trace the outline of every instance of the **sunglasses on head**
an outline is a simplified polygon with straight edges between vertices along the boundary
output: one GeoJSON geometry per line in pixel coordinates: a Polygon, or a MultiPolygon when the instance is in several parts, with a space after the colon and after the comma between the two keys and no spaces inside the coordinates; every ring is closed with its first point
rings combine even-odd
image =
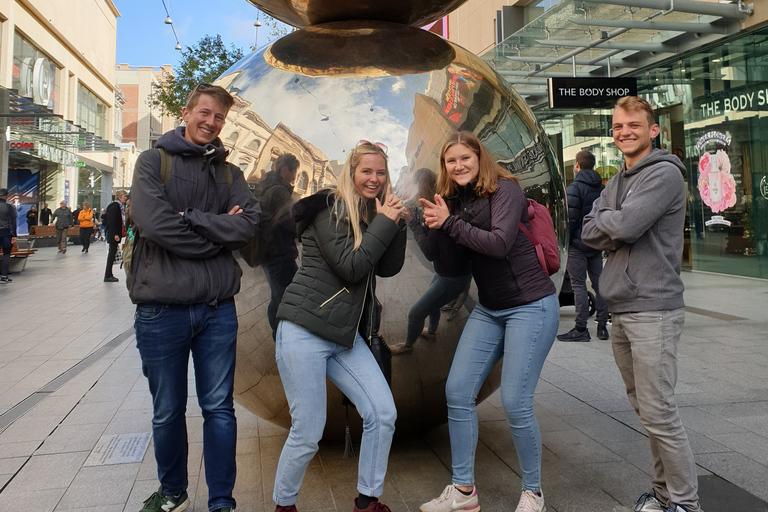
{"type": "Polygon", "coordinates": [[[358,146],[366,145],[369,146],[373,146],[377,147],[382,150],[385,154],[387,154],[388,148],[386,145],[380,142],[372,142],[365,140],[362,139],[358,141],[358,146]]]}

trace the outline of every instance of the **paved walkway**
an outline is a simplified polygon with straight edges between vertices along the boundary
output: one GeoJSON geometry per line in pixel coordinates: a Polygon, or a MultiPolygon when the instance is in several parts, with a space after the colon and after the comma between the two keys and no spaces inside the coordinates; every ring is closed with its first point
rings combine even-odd
{"type": "MultiPolygon", "coordinates": [[[[132,333],[133,309],[122,281],[114,285],[102,283],[106,246],[96,242],[87,256],[71,245],[67,255],[58,255],[55,248],[42,248],[10,285],[0,285],[0,511],[31,510],[38,512],[65,511],[136,512],[157,485],[151,445],[142,462],[108,465],[88,465],[92,450],[105,435],[149,433],[151,429],[151,403],[132,333]]],[[[702,502],[707,512],[764,512],[768,510],[768,291],[767,282],[696,273],[684,273],[688,311],[679,357],[678,397],[699,468],[702,502]]],[[[544,446],[543,487],[550,512],[628,512],[637,496],[648,488],[651,461],[646,436],[629,405],[608,343],[595,340],[588,344],[555,343],[535,395],[544,446]]],[[[417,511],[420,503],[437,496],[450,480],[450,452],[445,425],[417,437],[395,440],[383,500],[394,512],[417,511]]],[[[520,482],[517,460],[497,393],[479,406],[480,428],[476,478],[484,512],[512,510],[518,499],[520,482]]],[[[235,491],[239,511],[273,511],[271,493],[276,463],[287,433],[239,407],[238,479],[235,491]]],[[[356,461],[341,458],[342,446],[325,444],[310,466],[298,505],[301,512],[350,510],[355,492],[356,461]]],[[[206,487],[201,474],[201,416],[192,396],[188,419],[190,438],[190,511],[206,511],[206,487]]],[[[561,333],[573,324],[573,307],[562,308],[561,333]]]]}

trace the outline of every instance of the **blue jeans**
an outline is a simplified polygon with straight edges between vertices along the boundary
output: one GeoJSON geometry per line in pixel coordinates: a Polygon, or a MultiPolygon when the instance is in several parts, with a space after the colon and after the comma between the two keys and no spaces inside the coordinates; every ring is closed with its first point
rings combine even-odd
{"type": "Polygon", "coordinates": [[[363,432],[358,465],[358,491],[365,495],[379,497],[382,493],[396,417],[396,409],[390,389],[376,361],[362,338],[358,334],[352,348],[347,348],[316,336],[302,327],[287,321],[281,321],[278,326],[276,344],[276,360],[290,409],[292,425],[277,466],[273,498],[279,507],[295,504],[308,465],[316,453],[326,422],[326,376],[352,401],[363,420],[363,432]]]}
{"type": "Polygon", "coordinates": [[[454,484],[464,486],[474,485],[474,464],[478,435],[478,427],[475,401],[482,384],[493,366],[503,357],[500,393],[521,469],[523,490],[539,491],[541,483],[541,440],[539,426],[533,410],[533,396],[544,362],[556,337],[559,321],[559,304],[556,294],[544,298],[519,307],[495,311],[477,304],[468,318],[458,344],[446,385],[446,392],[454,484]]]}
{"type": "Polygon", "coordinates": [[[232,494],[236,473],[235,457],[237,430],[233,404],[233,388],[236,353],[236,340],[238,325],[234,300],[229,299],[214,306],[205,304],[177,305],[138,304],[136,310],[134,327],[144,375],[148,378],[149,386],[153,399],[153,427],[154,447],[159,479],[164,495],[178,494],[188,488],[187,471],[188,444],[185,414],[188,394],[187,381],[189,354],[193,356],[198,401],[203,415],[203,450],[206,480],[209,491],[208,510],[236,506],[232,494]]]}
{"type": "Polygon", "coordinates": [[[408,313],[408,324],[405,345],[409,347],[413,345],[423,330],[425,318],[429,317],[429,332],[436,332],[439,324],[440,316],[440,308],[457,297],[467,286],[473,275],[469,272],[464,275],[453,277],[444,277],[435,273],[429,286],[422,296],[413,304],[408,313]]]}
{"type": "Polygon", "coordinates": [[[267,263],[261,265],[270,288],[271,296],[267,311],[268,322],[272,331],[273,340],[276,336],[277,323],[276,314],[286,288],[292,281],[294,276],[298,269],[295,258],[291,257],[285,258],[277,258],[267,263]]]}
{"type": "Polygon", "coordinates": [[[607,319],[607,307],[599,292],[599,280],[602,270],[603,260],[601,252],[588,253],[577,248],[570,246],[568,253],[567,268],[573,292],[576,315],[576,327],[580,330],[586,329],[589,318],[589,302],[586,283],[588,273],[595,295],[595,304],[598,324],[606,325],[607,319]]]}
{"type": "Polygon", "coordinates": [[[693,453],[679,414],[674,391],[677,380],[677,344],[681,336],[685,317],[684,307],[673,310],[613,314],[611,334],[614,357],[626,387],[628,397],[649,437],[655,473],[652,485],[657,495],[668,501],[685,506],[691,512],[699,512],[697,472],[693,453]]]}

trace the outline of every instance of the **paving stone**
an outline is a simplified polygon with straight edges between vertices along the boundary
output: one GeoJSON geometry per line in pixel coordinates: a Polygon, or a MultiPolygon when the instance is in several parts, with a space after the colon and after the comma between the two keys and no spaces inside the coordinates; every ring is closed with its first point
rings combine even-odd
{"type": "Polygon", "coordinates": [[[80,469],[89,452],[74,452],[70,453],[33,456],[3,491],[12,493],[16,492],[39,491],[53,489],[66,489],[71,483],[80,469]]]}

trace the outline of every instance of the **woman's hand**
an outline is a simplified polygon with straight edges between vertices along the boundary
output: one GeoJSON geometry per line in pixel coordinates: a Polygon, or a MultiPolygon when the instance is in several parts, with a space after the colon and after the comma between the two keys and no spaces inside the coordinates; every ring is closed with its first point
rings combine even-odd
{"type": "Polygon", "coordinates": [[[396,195],[392,194],[391,185],[388,185],[384,204],[381,203],[378,198],[375,199],[376,209],[377,213],[383,214],[395,222],[398,222],[401,216],[403,208],[403,203],[396,195]]]}
{"type": "Polygon", "coordinates": [[[446,203],[440,195],[435,194],[434,197],[435,202],[433,203],[428,200],[423,198],[419,199],[421,204],[424,209],[424,217],[426,226],[432,229],[439,229],[450,213],[446,203]]]}

